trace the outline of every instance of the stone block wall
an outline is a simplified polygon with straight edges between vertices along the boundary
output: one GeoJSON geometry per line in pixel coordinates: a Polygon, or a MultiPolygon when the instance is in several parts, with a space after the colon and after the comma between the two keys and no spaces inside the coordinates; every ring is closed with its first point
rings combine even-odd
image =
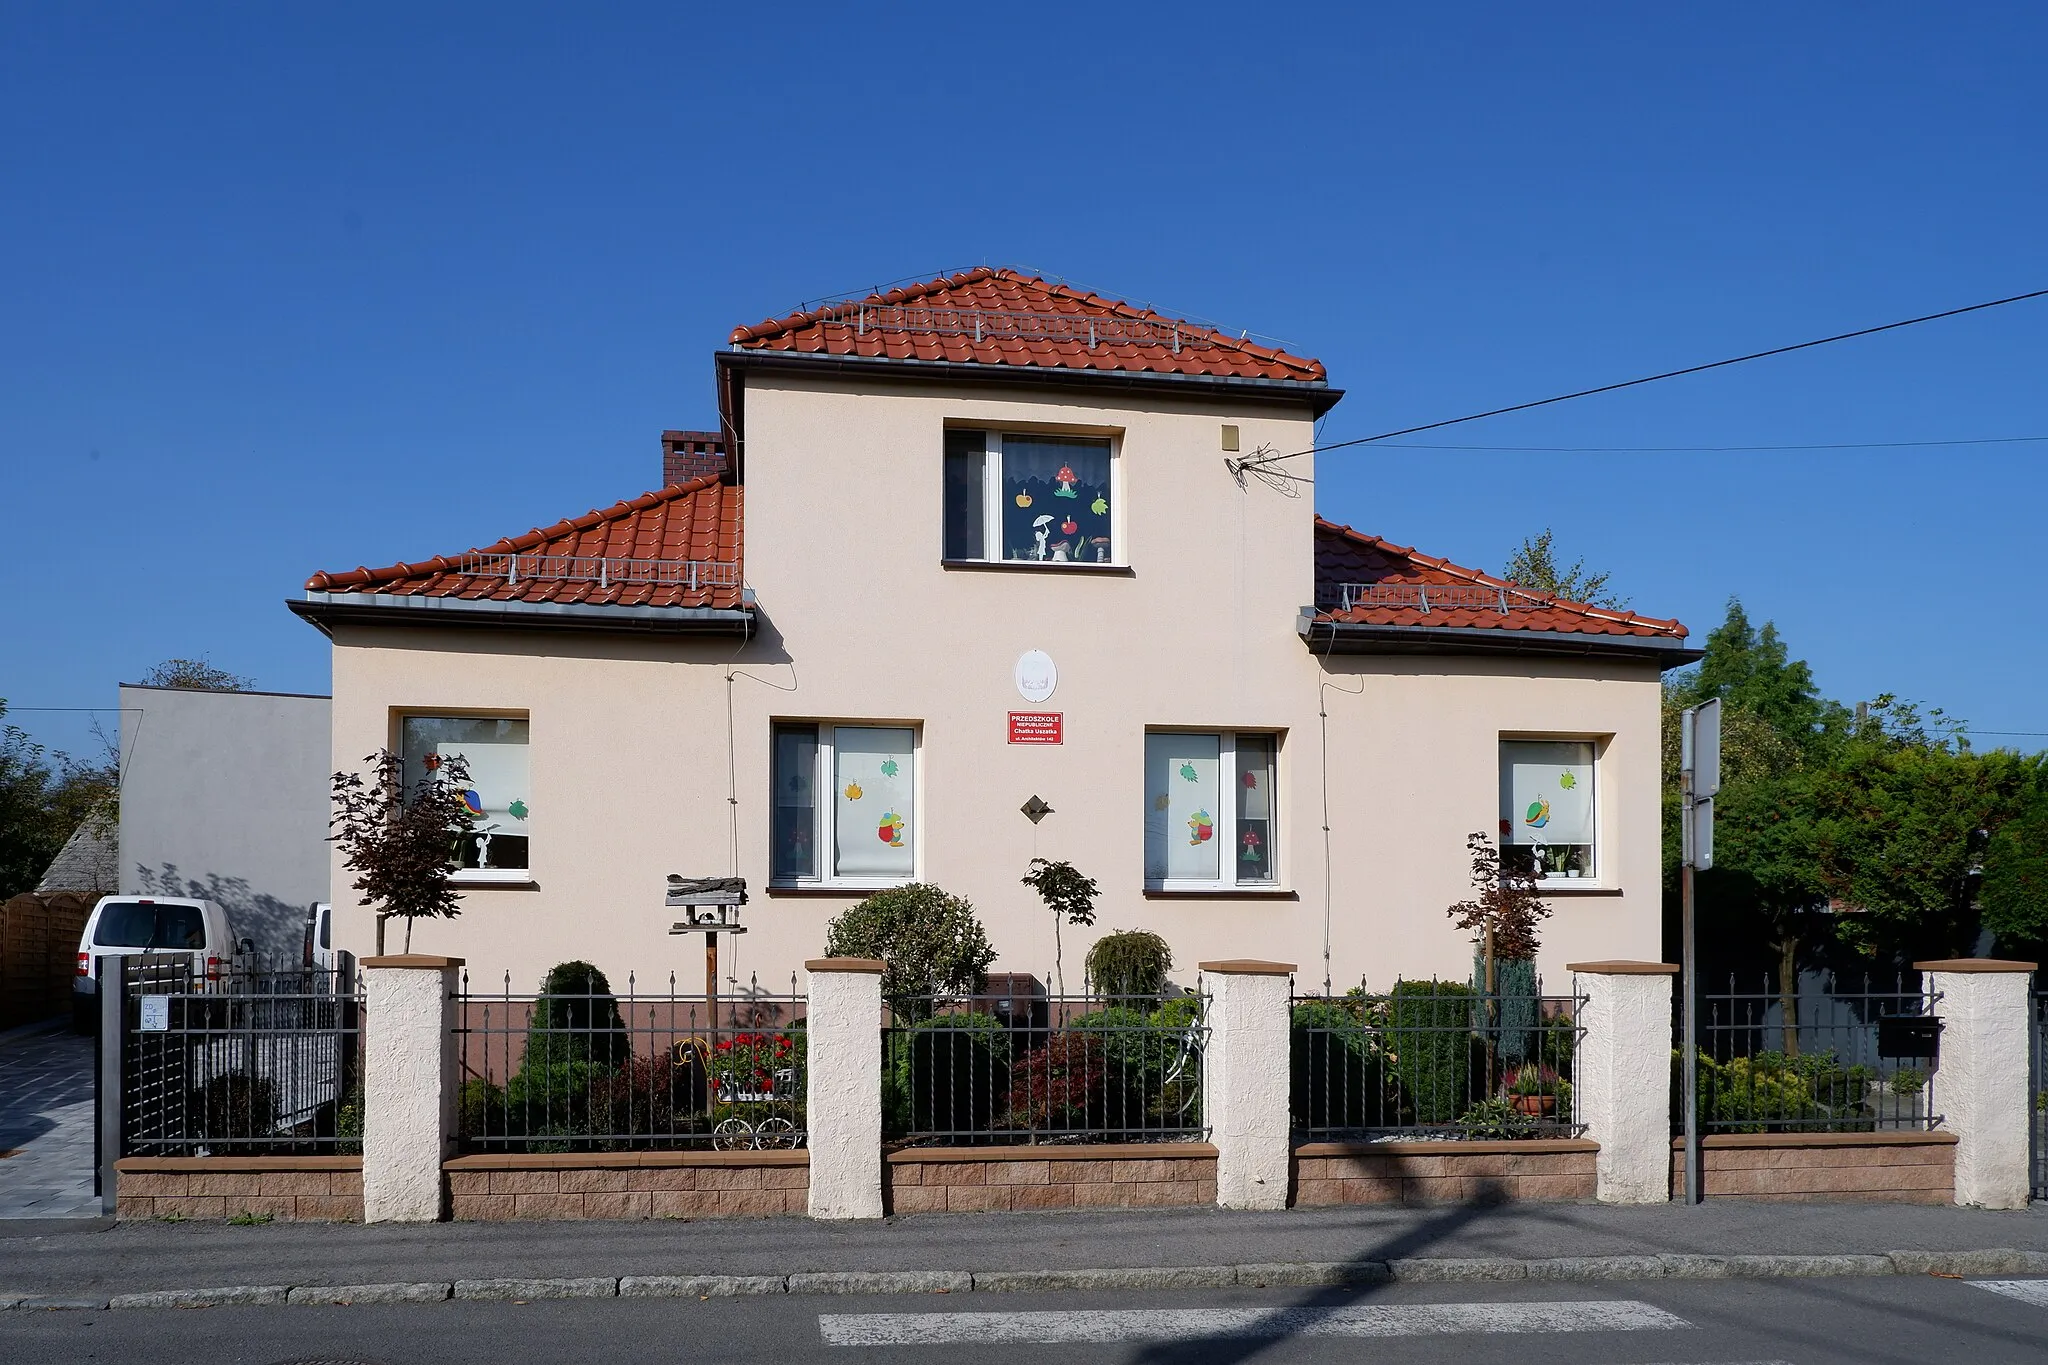
{"type": "Polygon", "coordinates": [[[1206,1143],[1171,1143],[904,1149],[887,1155],[883,1172],[885,1208],[891,1213],[1046,1210],[1214,1205],[1216,1198],[1216,1147],[1206,1143]]]}
{"type": "Polygon", "coordinates": [[[580,1153],[576,1154],[480,1154],[453,1158],[444,1163],[449,1188],[450,1216],[458,1221],[755,1217],[806,1213],[809,1185],[809,1152],[793,1151],[580,1153]]]}
{"type": "Polygon", "coordinates": [[[1304,1144],[1296,1149],[1292,1204],[1297,1207],[1367,1204],[1437,1205],[1542,1200],[1589,1200],[1595,1197],[1598,1144],[1584,1138],[1516,1141],[1337,1143],[1304,1144]]]}
{"type": "Polygon", "coordinates": [[[223,1220],[240,1216],[266,1217],[278,1221],[363,1221],[361,1158],[354,1156],[286,1157],[124,1158],[116,1163],[117,1218],[124,1220],[170,1217],[200,1220],[223,1220]]]}
{"type": "MultiPolygon", "coordinates": [[[[1956,1136],[1945,1131],[1862,1133],[1716,1134],[1702,1138],[1703,1189],[1706,1197],[1739,1198],[1763,1202],[1885,1202],[1945,1204],[1954,1202],[1956,1136]]],[[[1684,1188],[1683,1139],[1673,1139],[1672,1198],[1682,1199],[1684,1188]]]]}

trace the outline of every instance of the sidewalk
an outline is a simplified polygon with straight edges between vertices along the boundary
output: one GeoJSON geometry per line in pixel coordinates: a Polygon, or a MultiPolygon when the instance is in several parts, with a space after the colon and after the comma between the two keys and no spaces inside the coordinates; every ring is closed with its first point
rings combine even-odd
{"type": "Polygon", "coordinates": [[[21,1027],[0,1036],[0,1220],[98,1216],[101,1204],[94,1192],[94,1039],[71,1033],[68,1018],[21,1027]]]}
{"type": "MultiPolygon", "coordinates": [[[[1572,1204],[1230,1213],[1210,1209],[1145,1212],[923,1215],[875,1223],[818,1223],[800,1218],[683,1222],[372,1225],[50,1222],[0,1223],[0,1293],[95,1296],[241,1285],[358,1285],[471,1280],[912,1271],[987,1272],[1130,1268],[1364,1264],[1416,1259],[1706,1256],[1879,1256],[1893,1251],[1952,1252],[2005,1249],[2048,1254],[2048,1208],[2017,1212],[1886,1205],[1726,1204],[1625,1208],[1572,1204]]],[[[1896,1273],[1873,1264],[1804,1273],[1896,1273]]]]}

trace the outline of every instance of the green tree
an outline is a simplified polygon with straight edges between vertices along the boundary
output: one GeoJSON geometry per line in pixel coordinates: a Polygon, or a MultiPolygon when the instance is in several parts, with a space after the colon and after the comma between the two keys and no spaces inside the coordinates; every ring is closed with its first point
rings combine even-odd
{"type": "MultiPolygon", "coordinates": [[[[34,889],[45,870],[75,829],[88,820],[111,823],[117,809],[118,782],[112,764],[84,764],[61,753],[53,754],[14,725],[0,726],[0,900],[34,889]]],[[[6,701],[0,698],[0,718],[6,715],[6,701]]]]}
{"type": "Polygon", "coordinates": [[[1510,558],[1500,576],[1524,588],[1568,601],[1617,610],[1628,608],[1629,599],[1619,597],[1607,590],[1612,574],[1587,570],[1584,559],[1576,560],[1568,569],[1562,568],[1554,543],[1554,532],[1547,527],[1538,535],[1526,538],[1510,558]]]}

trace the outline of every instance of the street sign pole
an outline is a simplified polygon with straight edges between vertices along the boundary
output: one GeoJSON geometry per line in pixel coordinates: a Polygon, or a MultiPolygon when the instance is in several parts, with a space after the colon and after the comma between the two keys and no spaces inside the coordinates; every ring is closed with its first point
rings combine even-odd
{"type": "Polygon", "coordinates": [[[1682,950],[1681,973],[1683,1036],[1682,1080],[1685,1164],[1684,1196],[1687,1204],[1699,1204],[1703,1197],[1703,1176],[1701,1164],[1697,1056],[1697,955],[1695,901],[1695,871],[1713,867],[1713,800],[1720,787],[1720,703],[1717,698],[1683,711],[1681,723],[1681,785],[1682,853],[1681,882],[1682,950]]]}

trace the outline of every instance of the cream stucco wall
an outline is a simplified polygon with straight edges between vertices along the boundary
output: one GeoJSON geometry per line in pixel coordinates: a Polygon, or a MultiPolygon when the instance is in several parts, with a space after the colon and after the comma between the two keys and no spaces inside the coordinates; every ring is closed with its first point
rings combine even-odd
{"type": "MultiPolygon", "coordinates": [[[[1097,931],[1146,926],[1167,936],[1190,983],[1198,960],[1250,956],[1299,962],[1304,986],[1322,980],[1326,891],[1334,981],[1467,973],[1471,953],[1442,913],[1465,889],[1464,833],[1498,821],[1497,743],[1503,732],[1598,737],[1605,894],[1561,897],[1542,960],[1557,990],[1566,958],[1656,956],[1658,938],[1657,683],[1654,666],[1551,661],[1312,657],[1294,626],[1313,594],[1312,505],[1255,482],[1241,489],[1222,464],[1220,423],[1240,425],[1243,449],[1305,450],[1313,441],[1306,409],[945,389],[841,386],[753,377],[746,393],[746,568],[765,626],[748,642],[441,629],[337,627],[333,743],[338,767],[393,741],[399,712],[501,711],[531,718],[532,887],[471,890],[460,920],[417,926],[412,951],[465,956],[478,981],[530,989],[552,962],[587,957],[614,976],[698,988],[702,940],[668,936],[662,876],[740,873],[751,887],[736,975],[778,989],[823,947],[825,922],[860,893],[785,895],[767,891],[770,727],[775,718],[897,722],[919,727],[917,874],[976,902],[1005,970],[1051,974],[1053,925],[1020,878],[1033,854],[1071,859],[1104,888],[1097,931]],[[941,434],[947,424],[1111,434],[1117,442],[1125,573],[940,566],[941,434]],[[1142,737],[1147,726],[1281,730],[1279,861],[1286,897],[1149,898],[1142,890],[1142,737]],[[1037,647],[1057,661],[1059,689],[1041,708],[1021,700],[1012,681],[1017,655],[1037,647]],[[1064,745],[1009,746],[1008,711],[1060,710],[1064,745]],[[1034,828],[1017,808],[1035,794],[1056,811],[1034,828]],[[1331,878],[1321,833],[1327,744],[1331,878]]],[[[351,906],[340,913],[343,944],[368,952],[370,916],[351,906]]],[[[1066,930],[1065,961],[1074,988],[1090,932],[1066,930]]],[[[335,868],[336,906],[350,902],[346,873],[335,868]]]]}

